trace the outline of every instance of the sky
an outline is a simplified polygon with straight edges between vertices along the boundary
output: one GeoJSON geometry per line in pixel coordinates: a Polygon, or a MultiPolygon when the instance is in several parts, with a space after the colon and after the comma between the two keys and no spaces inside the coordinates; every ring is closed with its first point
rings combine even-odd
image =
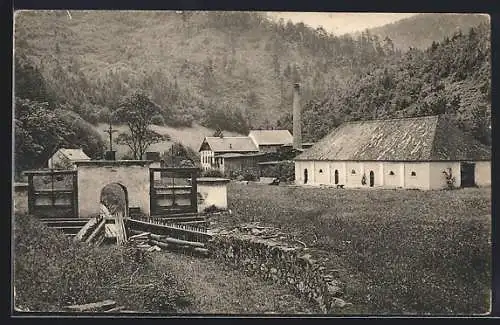
{"type": "Polygon", "coordinates": [[[324,13],[318,12],[269,12],[268,14],[273,18],[278,19],[283,18],[285,21],[290,20],[295,23],[302,22],[305,24],[315,28],[322,26],[327,31],[337,35],[355,32],[391,23],[401,19],[407,18],[417,14],[413,13],[336,13],[328,12],[324,13]]]}

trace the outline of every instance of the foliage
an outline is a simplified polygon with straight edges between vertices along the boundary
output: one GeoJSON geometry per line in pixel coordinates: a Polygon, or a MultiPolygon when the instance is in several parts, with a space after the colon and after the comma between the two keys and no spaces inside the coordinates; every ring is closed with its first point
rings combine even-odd
{"type": "Polygon", "coordinates": [[[214,137],[219,137],[223,138],[224,136],[224,134],[221,128],[219,126],[214,133],[213,136],[214,137]]]}
{"type": "MultiPolygon", "coordinates": [[[[468,34],[457,34],[451,39],[446,39],[440,43],[435,42],[433,47],[424,51],[412,49],[399,58],[373,67],[369,73],[356,75],[343,84],[332,83],[329,96],[309,101],[304,105],[302,124],[304,139],[316,141],[324,136],[341,123],[347,121],[365,119],[411,117],[427,115],[446,114],[456,121],[458,126],[486,145],[491,144],[491,123],[490,72],[491,68],[490,57],[489,30],[487,25],[482,25],[470,30],[468,34]]],[[[291,129],[291,112],[282,117],[279,126],[291,129]]]]}
{"type": "Polygon", "coordinates": [[[202,172],[202,177],[224,177],[223,173],[219,170],[217,169],[207,169],[202,172]]]}
{"type": "Polygon", "coordinates": [[[452,169],[450,168],[448,168],[448,170],[443,171],[443,173],[446,179],[446,182],[448,189],[454,189],[456,184],[456,179],[452,174],[452,169]]]}
{"type": "Polygon", "coordinates": [[[49,229],[31,216],[15,216],[14,233],[14,283],[16,290],[16,306],[26,308],[32,311],[61,311],[64,306],[71,304],[83,304],[108,299],[112,299],[129,309],[145,312],[175,312],[189,304],[192,298],[166,267],[158,268],[148,255],[142,260],[137,259],[137,249],[133,247],[105,247],[95,248],[75,242],[55,230],[49,229]]]}
{"type": "Polygon", "coordinates": [[[153,115],[151,119],[151,123],[155,125],[159,125],[161,126],[165,125],[165,121],[162,115],[153,115]]]}
{"type": "Polygon", "coordinates": [[[162,156],[162,160],[164,161],[166,165],[170,166],[183,167],[196,167],[200,163],[200,159],[198,153],[189,147],[185,146],[178,142],[174,142],[169,150],[164,152],[162,156]]]}
{"type": "Polygon", "coordinates": [[[219,224],[229,226],[254,220],[266,225],[277,227],[288,233],[295,235],[314,249],[320,249],[328,253],[328,257],[337,270],[340,281],[346,284],[345,299],[355,305],[353,313],[368,314],[476,314],[488,312],[491,294],[491,188],[474,188],[451,191],[416,191],[394,190],[363,191],[346,189],[340,190],[313,188],[295,188],[272,186],[244,185],[230,183],[228,190],[228,203],[233,215],[229,217],[220,216],[219,224]]]}
{"type": "Polygon", "coordinates": [[[258,173],[256,170],[252,169],[247,169],[242,172],[243,180],[246,181],[257,181],[259,177],[258,173]]]}
{"type": "Polygon", "coordinates": [[[100,137],[89,124],[73,112],[60,109],[51,109],[48,103],[42,103],[16,97],[14,118],[15,146],[15,165],[16,171],[34,168],[39,168],[45,166],[47,161],[50,157],[58,148],[65,147],[80,147],[90,156],[94,158],[98,157],[102,152],[104,144],[100,137]]]}
{"type": "Polygon", "coordinates": [[[140,160],[150,145],[164,140],[164,136],[150,129],[149,127],[154,116],[159,113],[160,109],[149,97],[142,92],[138,91],[122,99],[121,103],[116,110],[112,112],[112,116],[115,121],[125,123],[129,129],[129,133],[120,133],[116,139],[117,144],[124,144],[129,147],[135,159],[140,160]]]}

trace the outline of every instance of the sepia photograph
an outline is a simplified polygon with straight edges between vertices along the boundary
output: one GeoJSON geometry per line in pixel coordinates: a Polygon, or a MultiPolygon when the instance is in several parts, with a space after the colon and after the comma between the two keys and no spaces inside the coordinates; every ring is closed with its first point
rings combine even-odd
{"type": "Polygon", "coordinates": [[[128,316],[139,315],[312,316],[458,316],[490,315],[492,306],[491,109],[491,16],[473,13],[290,12],[162,10],[16,10],[13,19],[11,308],[13,315],[128,316]]]}

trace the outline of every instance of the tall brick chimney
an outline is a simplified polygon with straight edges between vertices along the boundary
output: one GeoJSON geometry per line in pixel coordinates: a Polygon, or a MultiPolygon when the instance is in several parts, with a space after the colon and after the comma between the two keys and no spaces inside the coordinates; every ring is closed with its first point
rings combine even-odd
{"type": "Polygon", "coordinates": [[[300,83],[294,83],[293,88],[293,149],[302,149],[301,123],[301,115],[300,92],[300,83]]]}

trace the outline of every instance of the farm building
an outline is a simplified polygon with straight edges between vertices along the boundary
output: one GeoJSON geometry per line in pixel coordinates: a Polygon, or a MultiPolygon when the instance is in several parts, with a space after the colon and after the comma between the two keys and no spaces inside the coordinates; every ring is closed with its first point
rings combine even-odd
{"type": "Polygon", "coordinates": [[[56,151],[48,161],[48,167],[52,169],[75,169],[76,167],[74,163],[75,161],[84,160],[90,160],[90,158],[84,153],[82,149],[71,149],[61,148],[56,151]]]}
{"type": "Polygon", "coordinates": [[[249,171],[253,171],[258,176],[258,163],[262,161],[265,157],[265,153],[256,153],[241,154],[239,153],[226,153],[214,156],[217,159],[221,159],[222,163],[219,169],[223,174],[229,177],[233,177],[234,174],[238,172],[249,171]]]}
{"type": "Polygon", "coordinates": [[[248,135],[256,144],[261,152],[277,152],[282,146],[287,144],[291,144],[293,140],[291,133],[287,130],[251,130],[248,135]]]}
{"type": "Polygon", "coordinates": [[[250,137],[205,137],[199,149],[202,169],[206,170],[209,169],[217,169],[224,173],[224,154],[247,154],[260,152],[257,146],[250,137]]]}
{"type": "Polygon", "coordinates": [[[491,186],[491,150],[463,132],[443,115],[424,117],[348,122],[341,125],[312,147],[295,158],[295,178],[297,184],[326,185],[341,185],[352,188],[369,187],[420,189],[426,190],[447,188],[447,173],[455,178],[454,186],[466,187],[471,186],[491,186]]]}

